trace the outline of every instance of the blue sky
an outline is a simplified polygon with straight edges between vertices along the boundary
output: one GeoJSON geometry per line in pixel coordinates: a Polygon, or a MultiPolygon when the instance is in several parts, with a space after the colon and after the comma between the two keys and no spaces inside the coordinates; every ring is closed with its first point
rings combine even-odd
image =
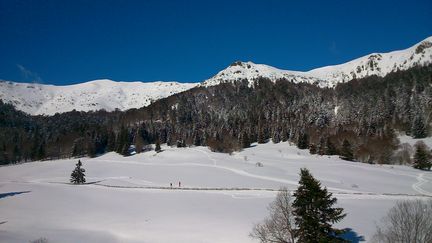
{"type": "Polygon", "coordinates": [[[122,81],[136,81],[174,80],[182,82],[197,82],[209,78],[236,60],[268,64],[282,69],[306,71],[321,66],[342,63],[372,52],[384,52],[406,48],[432,35],[432,0],[420,1],[292,1],[285,0],[189,1],[162,1],[62,0],[46,1],[0,0],[0,79],[25,82],[37,82],[62,85],[104,78],[122,81]]]}

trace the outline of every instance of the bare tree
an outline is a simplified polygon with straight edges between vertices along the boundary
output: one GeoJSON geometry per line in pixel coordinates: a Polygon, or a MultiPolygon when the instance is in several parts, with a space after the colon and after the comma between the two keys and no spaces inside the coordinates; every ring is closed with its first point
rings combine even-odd
{"type": "Polygon", "coordinates": [[[277,195],[275,200],[270,204],[268,209],[271,215],[261,223],[254,226],[253,230],[250,235],[253,238],[257,239],[263,243],[295,243],[295,222],[293,212],[292,203],[292,199],[290,194],[287,188],[281,188],[280,192],[277,195]]]}
{"type": "Polygon", "coordinates": [[[373,242],[386,243],[428,243],[432,242],[432,200],[416,200],[412,201],[405,201],[397,202],[395,206],[390,210],[386,217],[383,218],[381,226],[378,226],[377,231],[373,238],[373,242]]]}

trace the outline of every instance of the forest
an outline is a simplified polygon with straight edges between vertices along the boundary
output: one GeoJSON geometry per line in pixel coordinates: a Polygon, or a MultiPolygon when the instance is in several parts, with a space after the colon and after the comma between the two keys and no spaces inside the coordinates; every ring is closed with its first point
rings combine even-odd
{"type": "MultiPolygon", "coordinates": [[[[75,111],[47,116],[31,116],[15,109],[13,105],[0,102],[0,164],[5,164],[29,161],[87,156],[94,157],[110,151],[115,151],[126,156],[130,153],[131,145],[134,145],[137,153],[147,150],[150,144],[164,144],[181,147],[194,146],[208,146],[212,151],[228,153],[248,147],[254,142],[259,143],[289,141],[296,144],[300,149],[308,149],[312,153],[323,155],[339,155],[345,159],[370,163],[395,163],[394,154],[400,148],[397,136],[400,132],[416,138],[422,138],[431,134],[432,94],[432,65],[391,73],[384,77],[373,76],[338,84],[335,88],[321,88],[314,84],[296,83],[291,80],[283,79],[273,82],[264,78],[257,78],[251,87],[248,80],[239,80],[233,83],[225,83],[210,87],[199,86],[175,95],[154,102],[149,106],[138,109],[108,112],[103,110],[88,112],[75,111]]],[[[399,158],[397,162],[410,162],[405,160],[399,158]]]]}

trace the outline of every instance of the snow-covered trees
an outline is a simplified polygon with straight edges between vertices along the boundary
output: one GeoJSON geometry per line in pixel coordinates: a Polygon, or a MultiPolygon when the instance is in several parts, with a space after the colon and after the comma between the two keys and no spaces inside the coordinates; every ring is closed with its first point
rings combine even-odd
{"type": "Polygon", "coordinates": [[[432,200],[418,200],[397,202],[395,206],[388,212],[387,216],[383,218],[381,224],[378,226],[376,234],[374,236],[373,241],[379,243],[421,243],[432,242],[432,200]]]}
{"type": "Polygon", "coordinates": [[[78,160],[78,163],[77,163],[75,168],[71,174],[70,182],[74,184],[82,184],[86,182],[85,177],[85,173],[84,175],[85,169],[80,167],[82,166],[82,164],[80,160],[78,160]]]}
{"type": "Polygon", "coordinates": [[[414,121],[411,130],[412,136],[415,138],[423,138],[427,136],[427,133],[426,126],[421,116],[417,115],[414,119],[414,121]]]}
{"type": "Polygon", "coordinates": [[[282,188],[277,195],[275,200],[271,203],[268,209],[270,215],[261,223],[255,225],[250,235],[252,237],[257,239],[261,242],[288,243],[292,243],[296,242],[295,231],[295,224],[292,205],[292,201],[291,196],[287,188],[282,188]]]}
{"type": "Polygon", "coordinates": [[[123,112],[80,112],[74,111],[49,117],[33,117],[14,110],[13,106],[0,102],[0,113],[4,119],[0,123],[0,163],[12,163],[19,158],[24,161],[51,158],[88,155],[96,155],[109,151],[114,151],[126,155],[131,145],[135,144],[139,153],[141,145],[154,144],[157,139],[169,146],[176,145],[176,141],[183,141],[180,145],[208,145],[214,151],[229,152],[246,147],[253,142],[265,143],[271,138],[274,142],[290,140],[304,148],[315,150],[320,155],[342,155],[343,139],[347,139],[351,145],[353,158],[358,161],[374,163],[392,163],[390,158],[396,147],[394,131],[404,131],[415,137],[425,136],[430,129],[432,90],[430,75],[432,71],[432,65],[389,74],[383,78],[374,76],[338,84],[334,89],[322,88],[312,84],[296,83],[286,79],[281,79],[276,82],[263,78],[254,79],[254,87],[248,86],[250,80],[241,80],[237,82],[208,87],[199,87],[156,101],[150,106],[123,112]],[[21,150],[20,156],[14,156],[14,148],[21,150]]]}
{"type": "Polygon", "coordinates": [[[415,144],[415,151],[413,165],[414,168],[424,170],[430,170],[432,166],[432,157],[431,153],[428,148],[424,142],[420,141],[415,144]]]}
{"type": "Polygon", "coordinates": [[[346,214],[343,213],[343,209],[334,207],[337,201],[337,199],[328,192],[326,188],[322,188],[321,183],[313,177],[309,170],[303,168],[300,172],[300,177],[299,186],[294,193],[295,199],[293,203],[295,220],[297,226],[296,235],[298,237],[298,241],[303,243],[324,242],[343,242],[343,239],[339,238],[339,235],[344,232],[331,226],[344,218],[346,214]]]}

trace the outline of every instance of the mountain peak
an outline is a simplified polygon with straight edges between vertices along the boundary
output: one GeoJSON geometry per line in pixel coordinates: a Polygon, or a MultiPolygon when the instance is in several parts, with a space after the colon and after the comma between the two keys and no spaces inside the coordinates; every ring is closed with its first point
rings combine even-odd
{"type": "Polygon", "coordinates": [[[283,70],[267,65],[250,62],[236,61],[223,70],[201,84],[203,86],[213,86],[222,83],[227,83],[247,79],[252,87],[255,80],[260,77],[267,78],[274,82],[279,79],[286,79],[294,83],[305,82],[315,84],[321,87],[334,87],[339,83],[346,82],[355,79],[376,75],[382,77],[389,73],[401,70],[406,70],[415,66],[424,66],[432,63],[432,36],[431,36],[407,49],[385,53],[372,53],[343,64],[321,67],[306,72],[283,70]]]}

